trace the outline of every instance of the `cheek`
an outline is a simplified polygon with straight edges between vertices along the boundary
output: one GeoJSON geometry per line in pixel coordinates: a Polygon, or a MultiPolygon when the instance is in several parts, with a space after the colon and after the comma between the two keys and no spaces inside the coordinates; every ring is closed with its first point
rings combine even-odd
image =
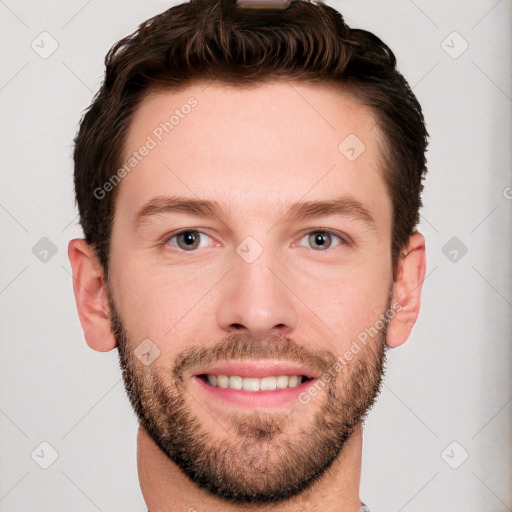
{"type": "Polygon", "coordinates": [[[120,270],[115,273],[116,306],[133,343],[148,338],[157,344],[163,354],[178,353],[182,348],[181,341],[191,337],[195,338],[194,330],[205,328],[198,323],[198,318],[206,318],[206,308],[215,307],[208,303],[208,293],[219,279],[215,273],[195,270],[168,266],[158,266],[144,265],[139,262],[126,260],[120,270]]]}
{"type": "Polygon", "coordinates": [[[391,274],[382,265],[372,267],[346,269],[331,273],[328,277],[323,278],[319,276],[307,286],[303,282],[304,290],[304,295],[310,297],[306,302],[328,328],[324,328],[332,341],[332,351],[339,354],[361,333],[375,325],[381,316],[386,310],[391,279],[391,274]]]}

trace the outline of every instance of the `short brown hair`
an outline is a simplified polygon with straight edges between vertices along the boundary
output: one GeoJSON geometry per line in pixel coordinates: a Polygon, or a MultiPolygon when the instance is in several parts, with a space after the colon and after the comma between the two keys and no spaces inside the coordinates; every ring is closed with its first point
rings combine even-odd
{"type": "Polygon", "coordinates": [[[384,176],[393,207],[392,249],[393,275],[395,279],[400,254],[418,223],[426,164],[428,134],[420,105],[407,82],[397,69],[395,56],[388,46],[370,32],[349,27],[339,12],[319,1],[294,0],[287,9],[276,11],[243,10],[232,0],[192,0],[173,7],[139,25],[138,30],[117,42],[105,56],[105,77],[100,89],[83,116],[74,143],[74,179],[76,198],[85,239],[95,250],[107,276],[109,267],[109,250],[118,186],[100,200],[94,192],[109,180],[122,164],[124,138],[132,115],[146,93],[155,89],[178,90],[200,80],[214,80],[224,84],[237,86],[273,80],[290,80],[340,85],[357,101],[371,108],[384,141],[382,156],[385,168],[384,176]]]}

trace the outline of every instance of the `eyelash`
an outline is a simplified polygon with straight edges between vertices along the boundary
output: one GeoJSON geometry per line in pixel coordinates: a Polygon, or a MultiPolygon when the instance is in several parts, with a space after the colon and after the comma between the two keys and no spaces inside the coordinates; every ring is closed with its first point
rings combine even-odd
{"type": "MultiPolygon", "coordinates": [[[[326,235],[337,238],[341,241],[339,245],[346,246],[351,246],[350,242],[342,236],[331,230],[318,228],[318,229],[311,230],[306,233],[302,236],[301,240],[310,235],[314,233],[326,235]]],[[[211,238],[211,236],[204,232],[200,230],[196,229],[185,229],[178,232],[166,236],[162,242],[162,245],[166,246],[171,240],[185,233],[197,233],[205,235],[211,238]]],[[[182,253],[193,252],[197,252],[198,248],[188,251],[184,250],[177,246],[172,247],[182,253]]],[[[319,250],[315,252],[323,252],[328,251],[332,249],[332,247],[328,247],[327,249],[319,250]]]]}

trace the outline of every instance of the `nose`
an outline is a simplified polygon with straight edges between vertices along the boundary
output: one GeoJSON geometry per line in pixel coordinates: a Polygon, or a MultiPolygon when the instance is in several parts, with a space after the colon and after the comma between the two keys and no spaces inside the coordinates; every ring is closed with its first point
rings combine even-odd
{"type": "Polygon", "coordinates": [[[235,252],[233,259],[234,268],[227,276],[229,280],[219,298],[218,321],[220,328],[228,333],[241,332],[255,339],[264,339],[273,333],[288,336],[295,330],[298,319],[298,301],[291,289],[289,282],[289,273],[283,270],[284,266],[279,264],[278,260],[269,251],[265,250],[255,261],[248,263],[235,252]]]}

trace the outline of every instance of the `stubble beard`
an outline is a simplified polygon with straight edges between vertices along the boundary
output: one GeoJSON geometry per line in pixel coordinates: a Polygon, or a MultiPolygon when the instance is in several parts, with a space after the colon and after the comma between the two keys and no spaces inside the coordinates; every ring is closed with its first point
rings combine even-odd
{"type": "Polygon", "coordinates": [[[216,496],[237,504],[265,504],[281,502],[299,495],[317,481],[339,456],[357,427],[362,424],[380,392],[386,368],[386,342],[387,322],[374,339],[364,346],[353,360],[328,382],[322,382],[322,390],[306,404],[298,404],[292,408],[316,408],[310,423],[297,426],[288,415],[298,418],[302,415],[259,410],[238,415],[227,416],[222,422],[215,422],[215,432],[206,429],[202,421],[193,411],[192,406],[207,414],[190,394],[187,383],[182,378],[183,372],[198,360],[261,359],[291,359],[311,364],[314,356],[315,367],[333,368],[337,358],[331,353],[313,354],[299,346],[289,338],[278,336],[269,338],[269,343],[256,342],[245,336],[231,335],[214,349],[199,347],[189,349],[179,356],[173,369],[160,368],[155,364],[146,367],[132,353],[137,344],[128,335],[110,295],[111,327],[118,345],[120,365],[127,395],[140,423],[163,453],[195,484],[216,496]]]}

